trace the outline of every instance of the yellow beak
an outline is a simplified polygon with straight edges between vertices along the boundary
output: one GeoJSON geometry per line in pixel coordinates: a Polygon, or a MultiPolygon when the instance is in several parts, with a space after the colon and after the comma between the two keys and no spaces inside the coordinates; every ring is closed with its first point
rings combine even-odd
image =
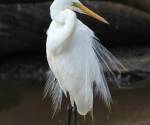
{"type": "Polygon", "coordinates": [[[109,24],[109,22],[102,17],[91,10],[89,9],[81,3],[74,3],[73,6],[78,8],[86,14],[98,20],[107,24],[109,24]]]}

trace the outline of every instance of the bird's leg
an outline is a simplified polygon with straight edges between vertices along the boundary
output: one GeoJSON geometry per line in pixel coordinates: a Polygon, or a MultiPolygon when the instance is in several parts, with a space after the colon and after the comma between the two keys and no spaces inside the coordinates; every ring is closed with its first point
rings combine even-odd
{"type": "MultiPolygon", "coordinates": [[[[75,103],[73,108],[70,101],[69,100],[68,113],[68,125],[76,125],[77,123],[77,109],[75,103]]],[[[69,92],[67,95],[68,99],[69,97],[69,92]]]]}
{"type": "Polygon", "coordinates": [[[73,107],[69,104],[67,111],[68,109],[68,125],[71,125],[72,113],[72,109],[73,107]]]}
{"type": "Polygon", "coordinates": [[[70,104],[68,107],[68,125],[77,125],[77,109],[75,105],[74,106],[73,108],[70,104]]]}
{"type": "Polygon", "coordinates": [[[71,125],[77,125],[77,108],[75,104],[74,103],[74,107],[72,109],[72,120],[74,124],[71,125]]]}

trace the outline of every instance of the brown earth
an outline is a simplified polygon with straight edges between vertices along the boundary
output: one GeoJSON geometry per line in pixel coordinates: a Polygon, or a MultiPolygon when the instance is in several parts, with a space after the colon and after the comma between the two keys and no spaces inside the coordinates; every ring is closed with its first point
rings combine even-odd
{"type": "MultiPolygon", "coordinates": [[[[44,100],[43,99],[43,87],[38,84],[39,85],[19,86],[21,85],[11,86],[7,86],[9,85],[8,83],[6,87],[4,85],[0,87],[0,125],[66,125],[67,123],[67,106],[66,102],[63,102],[62,109],[62,111],[58,112],[52,120],[52,107],[48,98],[44,100]]],[[[139,88],[141,89],[122,90],[112,91],[112,95],[113,97],[114,103],[112,106],[112,110],[109,112],[102,103],[98,103],[97,99],[95,99],[94,110],[94,121],[92,121],[90,115],[85,118],[78,116],[78,125],[150,125],[150,97],[149,99],[150,92],[150,88],[139,88]]]]}

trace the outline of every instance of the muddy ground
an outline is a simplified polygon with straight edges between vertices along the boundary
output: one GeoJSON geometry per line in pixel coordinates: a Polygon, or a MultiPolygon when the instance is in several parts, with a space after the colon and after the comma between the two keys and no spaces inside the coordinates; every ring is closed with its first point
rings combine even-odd
{"type": "MultiPolygon", "coordinates": [[[[63,110],[55,114],[54,118],[52,118],[53,112],[50,99],[48,98],[47,97],[44,101],[43,98],[43,86],[39,84],[33,85],[15,85],[11,84],[11,87],[8,83],[7,86],[3,85],[0,88],[0,125],[67,125],[67,104],[64,100],[63,102],[62,109],[63,110]]],[[[111,91],[113,98],[114,102],[112,106],[112,110],[108,111],[106,107],[96,98],[95,97],[94,112],[94,119],[92,122],[90,115],[84,118],[85,117],[78,116],[78,125],[150,125],[150,97],[149,99],[150,92],[150,88],[139,88],[141,89],[119,90],[113,90],[111,91]]]]}

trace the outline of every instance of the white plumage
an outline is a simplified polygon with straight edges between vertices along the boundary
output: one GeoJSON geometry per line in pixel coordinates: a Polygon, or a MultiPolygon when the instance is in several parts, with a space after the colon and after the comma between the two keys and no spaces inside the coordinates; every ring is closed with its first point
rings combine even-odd
{"type": "Polygon", "coordinates": [[[76,104],[78,113],[82,115],[86,115],[90,111],[92,111],[93,107],[93,92],[95,87],[95,93],[102,97],[102,98],[108,107],[112,100],[111,95],[109,91],[104,73],[104,70],[108,69],[108,70],[113,77],[113,70],[121,71],[119,70],[123,67],[117,59],[105,48],[99,43],[92,30],[90,29],[79,20],[77,18],[75,12],[67,8],[71,8],[73,2],[78,2],[80,1],[62,0],[55,0],[52,5],[50,9],[51,9],[51,16],[53,20],[47,32],[47,43],[46,48],[48,64],[49,64],[51,70],[49,76],[45,89],[46,94],[52,95],[55,108],[55,110],[60,108],[62,99],[63,92],[67,97],[67,93],[69,93],[72,106],[74,106],[74,102],[76,104]],[[58,4],[59,1],[59,6],[58,4]]]}

